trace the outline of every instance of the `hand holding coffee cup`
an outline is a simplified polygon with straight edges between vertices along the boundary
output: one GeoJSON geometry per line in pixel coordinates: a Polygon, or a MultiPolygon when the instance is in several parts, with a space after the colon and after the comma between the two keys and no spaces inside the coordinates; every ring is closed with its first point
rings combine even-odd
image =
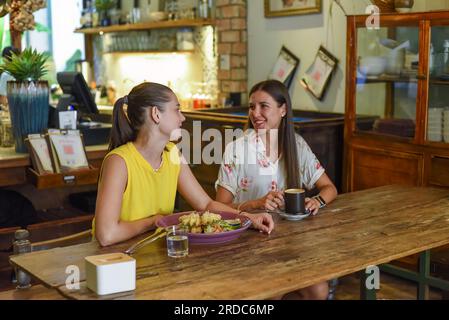
{"type": "Polygon", "coordinates": [[[306,198],[305,201],[305,206],[307,211],[312,213],[312,215],[316,215],[318,212],[320,208],[320,204],[319,203],[316,199],[312,198],[306,198]]]}
{"type": "Polygon", "coordinates": [[[292,215],[298,215],[308,213],[306,212],[305,197],[305,190],[303,189],[288,189],[284,191],[285,205],[285,212],[292,215]]]}
{"type": "Polygon", "coordinates": [[[264,197],[259,199],[260,205],[259,203],[258,208],[271,211],[275,211],[277,209],[283,208],[284,206],[284,197],[282,192],[278,191],[269,191],[264,197]]]}

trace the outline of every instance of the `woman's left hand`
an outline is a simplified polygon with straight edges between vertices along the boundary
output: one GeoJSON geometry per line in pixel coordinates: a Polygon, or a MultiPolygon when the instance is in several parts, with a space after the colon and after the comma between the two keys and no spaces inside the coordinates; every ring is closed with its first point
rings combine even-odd
{"type": "Polygon", "coordinates": [[[250,219],[253,225],[253,227],[261,231],[270,234],[274,227],[274,223],[273,219],[271,215],[267,213],[261,213],[255,214],[245,213],[241,213],[250,219]]]}
{"type": "Polygon", "coordinates": [[[312,215],[316,215],[318,213],[320,206],[320,204],[318,200],[314,198],[307,198],[309,197],[305,198],[305,209],[312,213],[312,215]]]}

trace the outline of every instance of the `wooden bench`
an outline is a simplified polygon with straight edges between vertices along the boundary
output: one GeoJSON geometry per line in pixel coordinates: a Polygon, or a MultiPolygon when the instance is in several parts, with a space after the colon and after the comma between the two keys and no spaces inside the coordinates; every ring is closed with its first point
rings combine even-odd
{"type": "MultiPolygon", "coordinates": [[[[46,249],[56,246],[55,239],[59,241],[58,245],[63,246],[80,243],[82,238],[88,241],[87,237],[92,223],[93,215],[87,215],[76,217],[39,223],[27,226],[27,229],[30,233],[30,240],[35,251],[46,249]]],[[[13,228],[8,228],[0,229],[0,291],[10,289],[16,286],[11,283],[11,277],[13,270],[9,262],[9,257],[12,253],[12,244],[14,240],[14,234],[16,230],[20,229],[18,226],[13,228]]]]}

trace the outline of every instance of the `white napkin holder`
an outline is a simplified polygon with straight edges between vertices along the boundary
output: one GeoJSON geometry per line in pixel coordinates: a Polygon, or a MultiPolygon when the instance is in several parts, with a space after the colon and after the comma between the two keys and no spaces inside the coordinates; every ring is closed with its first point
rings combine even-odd
{"type": "Polygon", "coordinates": [[[128,255],[121,253],[112,253],[86,257],[85,260],[87,287],[91,290],[95,292],[99,295],[104,295],[135,290],[136,286],[136,260],[128,255]]]}

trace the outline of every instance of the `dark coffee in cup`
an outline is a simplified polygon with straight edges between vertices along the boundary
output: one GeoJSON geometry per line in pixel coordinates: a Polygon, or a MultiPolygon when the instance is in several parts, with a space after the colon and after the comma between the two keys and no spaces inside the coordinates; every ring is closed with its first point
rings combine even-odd
{"type": "Polygon", "coordinates": [[[286,213],[291,214],[304,214],[305,212],[305,190],[303,189],[288,189],[284,191],[285,209],[286,213]]]}

